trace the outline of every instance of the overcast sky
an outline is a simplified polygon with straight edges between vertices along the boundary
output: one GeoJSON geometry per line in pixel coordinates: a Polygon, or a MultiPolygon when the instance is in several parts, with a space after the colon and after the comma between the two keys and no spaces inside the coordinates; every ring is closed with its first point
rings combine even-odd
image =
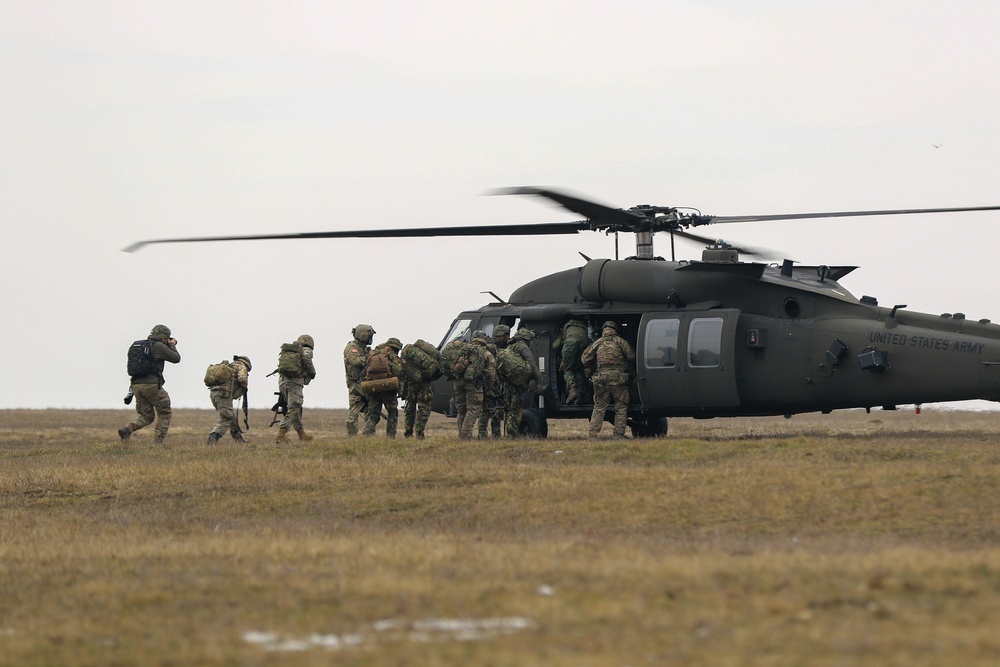
{"type": "MultiPolygon", "coordinates": [[[[529,185],[559,187],[617,207],[647,204],[694,207],[719,215],[1000,204],[1000,4],[979,1],[662,1],[356,2],[0,0],[0,209],[3,231],[0,407],[122,408],[126,347],[161,322],[173,329],[183,361],[165,371],[175,407],[211,407],[202,379],[207,364],[240,353],[254,360],[250,397],[257,408],[271,406],[278,346],[305,332],[315,336],[318,377],[306,391],[306,406],[346,407],[342,352],[354,324],[369,323],[385,338],[440,340],[456,313],[537,277],[614,253],[613,238],[598,234],[521,239],[326,240],[154,246],[130,255],[120,249],[136,240],[174,236],[249,234],[385,227],[547,222],[576,218],[533,198],[481,196],[494,187],[529,185]]],[[[959,312],[1000,321],[1000,213],[731,225],[715,235],[776,249],[801,263],[862,266],[841,282],[854,293],[928,312],[959,312]]],[[[701,250],[688,244],[681,252],[697,259],[701,250]]]]}

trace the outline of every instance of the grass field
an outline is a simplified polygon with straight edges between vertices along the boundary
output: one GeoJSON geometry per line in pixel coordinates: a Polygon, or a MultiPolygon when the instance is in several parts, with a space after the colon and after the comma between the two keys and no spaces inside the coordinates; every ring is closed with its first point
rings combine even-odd
{"type": "Polygon", "coordinates": [[[122,445],[114,432],[132,416],[128,411],[0,411],[0,665],[535,665],[572,666],[698,665],[1000,665],[1000,414],[925,410],[923,414],[856,411],[782,419],[672,420],[667,439],[587,441],[584,422],[552,422],[549,440],[464,442],[455,438],[453,421],[434,416],[425,441],[343,436],[344,410],[306,410],[305,420],[316,441],[275,446],[267,412],[251,412],[250,446],[203,444],[216,416],[211,411],[177,410],[166,446],[153,446],[150,427],[122,445]]]}

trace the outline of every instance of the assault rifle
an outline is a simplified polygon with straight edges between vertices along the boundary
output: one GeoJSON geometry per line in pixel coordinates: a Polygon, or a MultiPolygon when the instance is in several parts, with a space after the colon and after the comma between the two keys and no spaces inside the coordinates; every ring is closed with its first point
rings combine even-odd
{"type": "Polygon", "coordinates": [[[244,416],[244,424],[248,432],[250,429],[248,421],[248,390],[244,389],[242,409],[244,416]]]}
{"type": "Polygon", "coordinates": [[[272,407],[271,409],[274,413],[274,417],[268,426],[269,428],[279,421],[279,415],[284,416],[287,412],[287,401],[285,395],[279,391],[273,393],[279,397],[276,403],[272,407]]]}

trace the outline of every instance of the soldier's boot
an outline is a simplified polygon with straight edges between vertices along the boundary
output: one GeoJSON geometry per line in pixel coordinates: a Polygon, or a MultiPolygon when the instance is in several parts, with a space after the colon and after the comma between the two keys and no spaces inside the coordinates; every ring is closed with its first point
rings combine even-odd
{"type": "Polygon", "coordinates": [[[303,429],[297,429],[296,432],[298,436],[299,440],[308,442],[313,440],[314,436],[308,433],[303,429]]]}
{"type": "Polygon", "coordinates": [[[211,431],[207,438],[206,445],[215,445],[221,438],[221,434],[216,433],[211,431]]]}
{"type": "Polygon", "coordinates": [[[122,428],[118,429],[118,435],[121,441],[125,442],[130,440],[131,431],[127,426],[122,428]]]}
{"type": "Polygon", "coordinates": [[[154,444],[159,445],[163,445],[165,442],[165,435],[159,435],[154,438],[154,444]]]}
{"type": "Polygon", "coordinates": [[[404,438],[411,438],[413,435],[413,430],[411,429],[406,429],[403,434],[404,438]]]}
{"type": "Polygon", "coordinates": [[[418,440],[422,440],[426,437],[423,431],[417,431],[415,435],[418,440]]]}
{"type": "Polygon", "coordinates": [[[230,431],[231,436],[235,442],[243,444],[248,443],[248,440],[244,436],[242,431],[236,430],[238,431],[230,431]]]}
{"type": "Polygon", "coordinates": [[[352,424],[348,423],[346,427],[348,437],[349,436],[358,436],[358,429],[356,424],[352,424]]]}
{"type": "Polygon", "coordinates": [[[570,387],[567,396],[565,403],[568,405],[573,405],[578,403],[580,399],[580,395],[579,394],[575,387],[570,387]]]}
{"type": "Polygon", "coordinates": [[[283,428],[279,428],[276,435],[275,442],[276,444],[280,444],[284,442],[287,433],[287,429],[283,428]]]}

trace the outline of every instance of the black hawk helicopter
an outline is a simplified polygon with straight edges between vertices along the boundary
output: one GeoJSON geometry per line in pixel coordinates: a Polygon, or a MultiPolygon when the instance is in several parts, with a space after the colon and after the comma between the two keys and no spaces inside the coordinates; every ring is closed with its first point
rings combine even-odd
{"type": "MultiPolygon", "coordinates": [[[[533,195],[545,198],[585,218],[567,222],[158,239],[138,242],[125,249],[128,253],[150,244],[203,241],[574,234],[587,231],[635,234],[636,255],[623,260],[585,258],[586,264],[533,280],[493,303],[458,314],[439,347],[482,328],[489,335],[498,324],[532,329],[536,335],[530,345],[545,381],[526,395],[521,434],[545,438],[548,418],[590,418],[592,403],[566,404],[556,340],[564,323],[571,318],[586,323],[592,336],[600,334],[602,323],[612,319],[637,351],[628,421],[635,437],[665,436],[669,417],[767,416],[878,407],[978,399],[1000,401],[1000,327],[987,320],[969,321],[961,313],[936,315],[907,311],[905,305],[881,306],[870,296],[855,297],[837,282],[856,266],[802,266],[785,259],[781,264],[739,260],[741,255],[760,256],[756,249],[736,247],[692,232],[688,229],[712,224],[822,218],[1000,210],[1000,206],[856,211],[746,216],[713,216],[687,209],[643,205],[621,210],[549,189],[522,187],[497,190],[491,194],[533,195]],[[682,237],[706,245],[700,261],[674,259],[674,237],[682,237]],[[653,239],[656,232],[671,235],[671,261],[654,255],[653,239]]],[[[454,415],[449,384],[444,379],[435,382],[434,411],[454,415]]]]}

